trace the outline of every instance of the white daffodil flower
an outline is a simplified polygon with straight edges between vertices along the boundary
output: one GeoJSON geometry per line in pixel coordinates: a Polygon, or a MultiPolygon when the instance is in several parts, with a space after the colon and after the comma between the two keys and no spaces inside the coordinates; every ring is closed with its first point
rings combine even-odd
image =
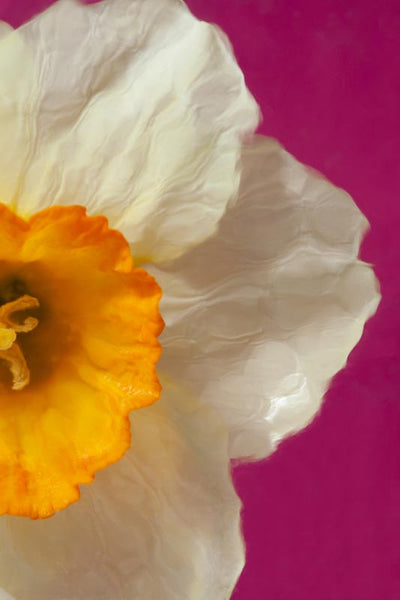
{"type": "Polygon", "coordinates": [[[368,224],[348,195],[301,165],[273,140],[253,135],[260,115],[224,35],[215,27],[195,19],[181,0],[107,0],[86,7],[73,0],[62,0],[18,30],[2,25],[0,45],[0,535],[0,600],[228,600],[244,564],[244,549],[240,531],[240,504],[230,478],[230,459],[251,460],[267,457],[284,437],[304,427],[315,415],[332,376],[342,367],[380,301],[372,268],[358,260],[359,243],[368,224]]]}

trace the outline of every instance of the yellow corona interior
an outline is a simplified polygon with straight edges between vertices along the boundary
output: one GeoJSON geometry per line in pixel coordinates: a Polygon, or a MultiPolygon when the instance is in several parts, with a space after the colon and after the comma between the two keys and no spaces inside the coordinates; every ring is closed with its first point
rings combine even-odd
{"type": "Polygon", "coordinates": [[[33,518],[46,518],[80,498],[78,484],[91,482],[96,471],[119,459],[130,445],[129,411],[152,403],[159,398],[160,387],[156,374],[156,363],[160,354],[160,346],[157,340],[163,325],[158,309],[161,291],[154,279],[142,269],[135,269],[127,242],[120,233],[110,229],[104,217],[88,217],[82,207],[54,207],[41,211],[25,222],[4,205],[0,206],[0,514],[24,515],[33,518]]]}

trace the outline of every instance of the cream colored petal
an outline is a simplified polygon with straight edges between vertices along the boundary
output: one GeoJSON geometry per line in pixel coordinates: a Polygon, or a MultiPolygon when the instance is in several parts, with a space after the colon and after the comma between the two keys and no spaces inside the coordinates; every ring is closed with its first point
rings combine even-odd
{"type": "Polygon", "coordinates": [[[0,166],[0,201],[13,206],[15,197],[18,193],[21,181],[21,175],[26,166],[29,156],[29,148],[28,141],[32,134],[32,122],[33,100],[36,86],[33,67],[32,58],[20,35],[14,32],[11,27],[0,21],[0,166]]]}
{"type": "MultiPolygon", "coordinates": [[[[238,162],[241,138],[254,129],[258,120],[258,108],[244,85],[243,76],[235,61],[228,43],[217,28],[195,19],[184,4],[176,0],[110,0],[86,6],[72,0],[62,0],[18,30],[32,55],[33,73],[38,82],[38,90],[27,90],[27,85],[10,88],[9,99],[15,113],[16,125],[20,127],[20,114],[13,106],[28,102],[30,121],[22,147],[29,160],[15,166],[19,182],[4,200],[9,203],[13,200],[19,212],[26,215],[53,204],[81,204],[87,206],[90,214],[105,214],[114,228],[120,229],[132,244],[135,256],[156,260],[173,258],[212,234],[228,204],[234,200],[239,181],[238,162]]],[[[26,70],[17,56],[7,51],[19,69],[26,70]]],[[[8,92],[9,80],[2,81],[3,73],[0,64],[0,83],[8,92]]],[[[5,172],[3,154],[0,158],[0,174],[5,172]]],[[[13,145],[13,158],[23,142],[13,145]]],[[[0,117],[4,109],[0,101],[0,117]]]]}
{"type": "Polygon", "coordinates": [[[360,338],[366,319],[374,313],[379,301],[376,279],[371,268],[357,259],[359,243],[368,224],[349,196],[300,164],[272,140],[260,137],[255,144],[243,149],[243,179],[238,203],[223,219],[217,236],[190,252],[170,266],[150,267],[164,291],[161,310],[167,325],[160,339],[164,347],[160,367],[176,378],[203,402],[216,407],[230,428],[230,455],[235,458],[260,458],[269,454],[283,437],[304,427],[317,412],[331,377],[345,365],[349,353],[360,338]]]}
{"type": "Polygon", "coordinates": [[[0,594],[14,600],[228,600],[243,564],[243,547],[239,529],[240,503],[234,491],[230,478],[226,431],[214,409],[202,407],[170,385],[164,384],[163,398],[152,407],[134,412],[132,416],[132,446],[125,458],[96,475],[96,481],[90,486],[82,486],[82,500],[47,520],[34,522],[24,518],[4,517],[0,520],[0,594]]]}

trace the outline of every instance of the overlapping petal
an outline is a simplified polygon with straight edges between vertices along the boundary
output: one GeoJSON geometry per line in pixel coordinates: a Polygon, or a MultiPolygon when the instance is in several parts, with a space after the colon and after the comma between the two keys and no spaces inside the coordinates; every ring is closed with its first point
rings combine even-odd
{"type": "Polygon", "coordinates": [[[241,138],[254,129],[258,119],[258,108],[244,85],[243,76],[232,55],[229,45],[217,28],[195,19],[184,4],[175,0],[110,0],[87,6],[72,0],[62,0],[0,43],[0,80],[5,90],[0,96],[0,113],[7,126],[0,133],[0,146],[8,150],[0,155],[0,198],[25,216],[53,204],[79,204],[87,206],[89,214],[106,214],[112,227],[119,229],[133,245],[134,256],[154,260],[174,258],[212,234],[227,206],[235,197],[239,181],[238,162],[241,138]]]}
{"type": "Polygon", "coordinates": [[[372,269],[357,258],[361,238],[368,224],[348,195],[299,163],[273,140],[259,137],[255,143],[243,149],[243,173],[238,203],[224,217],[217,235],[169,266],[149,267],[165,291],[161,308],[167,326],[161,338],[164,350],[159,368],[175,377],[203,402],[216,407],[231,430],[230,453],[233,458],[260,458],[269,454],[283,437],[306,426],[318,410],[331,377],[344,366],[349,353],[360,338],[365,321],[376,309],[380,297],[372,269]]]}
{"type": "Polygon", "coordinates": [[[243,546],[239,531],[240,504],[230,480],[226,430],[215,411],[198,403],[167,382],[163,381],[163,397],[157,404],[131,415],[132,445],[126,456],[116,464],[97,474],[94,484],[83,487],[81,500],[48,520],[35,522],[4,516],[0,521],[0,597],[15,600],[193,600],[225,600],[229,598],[236,579],[243,565],[243,546]]]}

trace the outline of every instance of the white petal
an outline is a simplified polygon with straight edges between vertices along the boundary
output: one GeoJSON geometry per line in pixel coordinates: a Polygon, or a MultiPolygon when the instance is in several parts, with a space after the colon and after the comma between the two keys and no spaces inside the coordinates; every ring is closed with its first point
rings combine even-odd
{"type": "Polygon", "coordinates": [[[29,149],[27,141],[32,133],[32,122],[31,115],[33,108],[32,101],[35,88],[32,59],[20,36],[4,23],[0,21],[0,166],[0,200],[14,207],[14,199],[19,190],[21,181],[20,177],[29,159],[29,149]]]}
{"type": "MultiPolygon", "coordinates": [[[[26,215],[51,204],[81,204],[87,206],[91,214],[105,214],[114,228],[120,229],[132,244],[135,255],[156,260],[173,258],[212,234],[227,206],[235,197],[239,181],[238,162],[241,138],[257,125],[259,109],[245,87],[242,74],[225,39],[217,28],[195,19],[183,3],[175,0],[109,0],[88,6],[69,0],[62,0],[18,30],[32,54],[37,87],[10,86],[7,103],[29,103],[30,126],[22,143],[12,145],[14,157],[21,148],[29,158],[22,167],[17,163],[18,184],[2,201],[15,204],[21,214],[26,215]]],[[[0,172],[9,164],[1,153],[0,172]]],[[[0,64],[0,84],[7,88],[9,81],[2,83],[3,71],[0,64]]],[[[0,116],[5,101],[0,98],[0,116]]]]}
{"type": "Polygon", "coordinates": [[[248,457],[260,458],[271,452],[282,437],[305,426],[316,413],[331,377],[345,365],[348,354],[360,338],[365,321],[376,309],[379,299],[376,280],[370,267],[357,259],[359,244],[367,223],[349,196],[300,164],[271,139],[258,138],[257,143],[243,150],[243,177],[238,204],[225,215],[217,235],[169,266],[150,268],[165,292],[160,309],[167,324],[161,339],[164,349],[160,366],[204,402],[216,407],[231,430],[230,453],[233,458],[248,457]]]}
{"type": "Polygon", "coordinates": [[[240,503],[235,493],[230,479],[226,431],[214,410],[200,406],[169,385],[164,388],[162,400],[151,407],[134,412],[132,418],[132,447],[124,459],[97,474],[95,482],[88,487],[83,486],[81,500],[48,520],[38,521],[4,516],[0,521],[0,599],[3,591],[12,600],[208,600],[227,600],[243,565],[243,546],[239,531],[240,503]]]}

